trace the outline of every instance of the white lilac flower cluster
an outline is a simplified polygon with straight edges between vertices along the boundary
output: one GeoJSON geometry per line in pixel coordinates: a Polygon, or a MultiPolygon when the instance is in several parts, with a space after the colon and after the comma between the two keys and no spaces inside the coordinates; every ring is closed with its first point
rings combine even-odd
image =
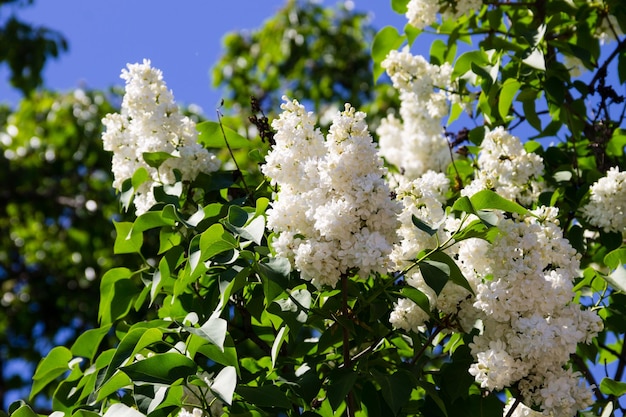
{"type": "Polygon", "coordinates": [[[543,159],[539,155],[526,152],[519,138],[510,134],[500,126],[486,133],[476,162],[477,166],[474,180],[460,192],[464,196],[470,196],[484,189],[491,189],[507,199],[516,200],[522,204],[529,206],[535,201],[543,190],[543,183],[539,181],[544,171],[543,159]]]}
{"type": "MultiPolygon", "coordinates": [[[[400,241],[395,245],[391,257],[399,271],[411,265],[422,250],[436,248],[440,242],[445,242],[459,226],[459,221],[445,212],[444,206],[450,183],[445,174],[429,171],[414,181],[402,180],[396,190],[397,198],[404,207],[399,217],[401,224],[399,230],[400,241]],[[413,222],[413,216],[438,232],[432,235],[416,227],[413,222]]],[[[466,289],[449,281],[438,295],[428,286],[418,268],[412,268],[405,276],[407,284],[419,290],[428,297],[431,312],[435,310],[445,315],[455,314],[460,311],[474,312],[470,309],[460,310],[463,303],[471,303],[468,297],[471,293],[466,289]]],[[[396,328],[418,332],[430,315],[410,299],[401,298],[395,303],[389,322],[396,328]]],[[[467,320],[462,320],[469,331],[473,324],[471,317],[467,320]]],[[[445,252],[454,257],[456,247],[452,246],[445,252]]]]}
{"type": "Polygon", "coordinates": [[[437,22],[437,14],[441,13],[443,21],[451,18],[456,19],[471,12],[480,10],[483,0],[410,0],[407,6],[406,17],[411,25],[419,29],[423,29],[437,22]]]}
{"type": "Polygon", "coordinates": [[[280,117],[273,122],[276,143],[268,155],[262,171],[279,190],[268,214],[268,227],[278,235],[271,244],[277,256],[286,257],[303,277],[317,286],[326,285],[335,286],[342,275],[355,270],[364,278],[372,272],[387,272],[390,265],[389,256],[396,237],[398,205],[390,196],[391,192],[384,178],[386,170],[369,133],[364,114],[346,104],[345,111],[335,113],[326,141],[315,123],[315,117],[296,101],[288,101],[285,97],[280,117]]]}
{"type": "Polygon", "coordinates": [[[197,142],[198,135],[195,124],[192,120],[181,113],[174,100],[172,92],[168,90],[160,70],[152,68],[149,60],[144,60],[142,64],[129,64],[127,70],[123,70],[121,76],[126,81],[125,92],[120,113],[109,114],[102,120],[106,130],[102,137],[105,150],[113,151],[112,168],[114,176],[114,187],[120,190],[124,181],[132,177],[137,169],[144,168],[148,171],[151,180],[144,182],[135,192],[134,202],[137,216],[146,212],[156,203],[153,193],[154,186],[158,184],[172,184],[176,182],[175,169],[180,172],[184,181],[194,180],[201,171],[206,173],[218,170],[220,161],[197,142]],[[171,155],[157,169],[147,164],[144,158],[144,153],[164,152],[171,155]]]}
{"type": "Polygon", "coordinates": [[[602,229],[606,232],[617,232],[622,233],[626,232],[626,172],[620,172],[619,167],[613,167],[607,172],[606,176],[601,178],[591,186],[589,201],[582,208],[582,214],[591,224],[602,229]]]}
{"type": "Polygon", "coordinates": [[[423,57],[412,55],[406,47],[403,51],[392,50],[381,64],[391,78],[394,87],[399,91],[401,103],[399,111],[402,121],[391,114],[382,121],[377,131],[381,155],[390,163],[396,166],[410,179],[417,178],[429,170],[442,172],[451,160],[448,144],[442,126],[442,120],[449,112],[449,103],[458,101],[458,95],[450,93],[452,89],[451,80],[452,66],[446,62],[440,66],[428,63],[423,57]]]}
{"type": "Polygon", "coordinates": [[[461,269],[471,282],[480,277],[473,306],[478,311],[482,330],[469,346],[476,361],[469,370],[481,387],[490,390],[500,390],[517,382],[525,405],[540,407],[546,415],[570,416],[591,404],[591,392],[582,382],[579,374],[567,367],[570,355],[576,352],[577,343],[588,343],[602,329],[602,322],[595,312],[581,309],[573,300],[573,279],[579,274],[579,256],[563,236],[556,217],[558,209],[550,207],[542,207],[521,218],[501,218],[498,225],[500,233],[492,244],[482,240],[472,239],[460,242],[459,257],[461,269]]]}

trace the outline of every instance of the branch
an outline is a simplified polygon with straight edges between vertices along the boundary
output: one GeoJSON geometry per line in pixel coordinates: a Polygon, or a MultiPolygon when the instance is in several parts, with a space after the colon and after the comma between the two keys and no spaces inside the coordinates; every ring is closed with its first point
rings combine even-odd
{"type": "Polygon", "coordinates": [[[441,326],[436,328],[435,329],[431,334],[426,342],[425,342],[421,348],[412,359],[410,362],[411,365],[414,365],[421,356],[425,353],[426,349],[430,346],[437,335],[442,331],[444,327],[441,326]]]}
{"type": "Polygon", "coordinates": [[[571,354],[570,358],[588,382],[592,388],[597,399],[603,401],[606,399],[600,390],[597,382],[594,376],[590,371],[589,368],[583,359],[577,354],[571,354]]]}
{"type": "MultiPolygon", "coordinates": [[[[349,330],[346,325],[342,325],[343,345],[343,365],[347,368],[351,368],[352,364],[352,360],[350,356],[350,339],[349,330]]],[[[342,314],[344,318],[349,318],[348,299],[348,276],[344,273],[341,277],[342,289],[342,314]]],[[[350,390],[347,395],[346,404],[346,413],[347,417],[355,417],[355,411],[354,397],[352,391],[350,390]]]]}
{"type": "Polygon", "coordinates": [[[601,74],[606,74],[608,67],[610,63],[618,54],[626,49],[626,42],[623,40],[618,40],[618,45],[611,54],[605,61],[598,69],[591,80],[588,85],[590,91],[596,91],[594,86],[597,81],[604,75],[601,74]]]}

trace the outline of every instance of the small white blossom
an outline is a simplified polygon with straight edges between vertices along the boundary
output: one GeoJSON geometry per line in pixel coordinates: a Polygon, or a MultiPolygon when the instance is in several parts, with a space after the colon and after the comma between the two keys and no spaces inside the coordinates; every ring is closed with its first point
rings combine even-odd
{"type": "Polygon", "coordinates": [[[436,0],[410,0],[407,6],[406,16],[410,24],[418,29],[422,29],[437,22],[437,14],[441,13],[444,20],[449,18],[456,19],[464,15],[480,10],[482,4],[482,0],[450,0],[443,2],[436,0]]]}
{"type": "Polygon", "coordinates": [[[442,173],[451,161],[451,156],[442,126],[442,120],[449,112],[449,103],[458,100],[457,95],[450,93],[453,89],[451,82],[452,68],[447,62],[440,66],[428,63],[422,56],[412,55],[407,47],[401,51],[392,50],[381,64],[392,80],[394,87],[399,91],[401,100],[400,111],[401,121],[392,115],[383,120],[377,131],[382,156],[390,163],[399,168],[408,179],[415,179],[430,170],[442,173]]]}
{"type": "Polygon", "coordinates": [[[484,189],[492,189],[505,198],[518,201],[522,204],[529,205],[536,201],[539,195],[543,190],[543,183],[539,181],[544,169],[543,160],[539,155],[526,152],[519,138],[512,135],[500,127],[486,133],[476,162],[478,167],[476,171],[475,178],[461,193],[465,196],[470,196],[484,189]]]}
{"type": "Polygon", "coordinates": [[[601,178],[591,186],[589,201],[581,210],[584,217],[593,225],[602,229],[606,232],[615,232],[624,233],[626,229],[626,172],[621,172],[618,167],[613,167],[607,173],[605,177],[601,178]]]}
{"type": "Polygon", "coordinates": [[[129,64],[127,70],[123,70],[121,76],[126,82],[125,92],[120,113],[109,114],[102,120],[106,130],[102,137],[104,149],[113,152],[112,167],[114,178],[113,186],[120,191],[124,181],[132,177],[137,169],[144,168],[150,174],[150,179],[142,184],[135,192],[134,202],[137,216],[147,211],[156,203],[153,193],[154,186],[161,184],[173,184],[176,180],[174,170],[180,171],[183,181],[192,181],[201,171],[206,173],[218,170],[221,161],[197,143],[198,132],[192,120],[181,113],[174,101],[172,92],[168,90],[160,70],[151,67],[149,60],[144,60],[142,64],[129,64]],[[147,164],[144,159],[144,153],[164,152],[171,155],[157,169],[147,164]]]}

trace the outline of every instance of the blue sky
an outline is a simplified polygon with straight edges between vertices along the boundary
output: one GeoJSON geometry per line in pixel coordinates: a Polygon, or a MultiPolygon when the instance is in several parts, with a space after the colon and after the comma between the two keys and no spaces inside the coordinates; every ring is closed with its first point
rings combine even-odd
{"type": "MultiPolygon", "coordinates": [[[[44,71],[45,86],[51,89],[65,91],[78,87],[105,89],[114,85],[123,85],[119,75],[121,70],[127,63],[140,62],[145,58],[151,59],[153,66],[161,69],[169,88],[173,90],[177,102],[181,104],[199,104],[206,115],[211,114],[220,101],[219,93],[211,88],[210,69],[221,54],[221,43],[223,35],[231,31],[257,28],[285,4],[287,0],[192,0],[177,2],[166,0],[110,0],[104,1],[86,0],[35,0],[34,5],[17,10],[18,16],[25,21],[60,31],[69,41],[69,51],[48,63],[44,71]]],[[[371,12],[373,26],[380,28],[390,24],[402,27],[407,20],[391,10],[391,0],[353,0],[355,10],[371,12]]],[[[0,70],[0,101],[15,104],[21,96],[8,85],[6,68],[0,70]]],[[[325,4],[334,5],[338,0],[324,0],[325,4]]]]}

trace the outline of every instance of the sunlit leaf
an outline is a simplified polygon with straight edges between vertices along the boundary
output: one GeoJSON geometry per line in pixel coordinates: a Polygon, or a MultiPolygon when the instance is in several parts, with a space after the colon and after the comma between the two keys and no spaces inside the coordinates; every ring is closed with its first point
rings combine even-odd
{"type": "Polygon", "coordinates": [[[237,373],[235,367],[229,366],[222,369],[215,378],[210,388],[222,401],[231,406],[233,396],[237,383],[237,373]]]}
{"type": "Polygon", "coordinates": [[[198,142],[209,148],[217,148],[221,149],[225,147],[227,142],[231,149],[237,149],[250,147],[252,142],[241,135],[232,129],[217,122],[211,121],[205,121],[198,124],[196,127],[199,133],[198,138],[198,142]]]}
{"type": "Polygon", "coordinates": [[[288,409],[291,408],[291,404],[285,392],[284,392],[277,387],[272,385],[268,385],[257,387],[242,386],[237,387],[235,391],[247,401],[260,407],[267,407],[288,409]]]}
{"type": "Polygon", "coordinates": [[[125,373],[135,382],[140,382],[164,384],[171,384],[180,379],[195,374],[197,370],[197,366],[195,362],[182,354],[174,352],[166,352],[168,353],[156,354],[154,355],[120,368],[121,371],[125,373]]]}
{"type": "Polygon", "coordinates": [[[145,152],[141,155],[148,166],[159,169],[158,168],[167,160],[171,158],[176,158],[175,156],[167,152],[145,152]]]}
{"type": "Polygon", "coordinates": [[[224,345],[227,329],[227,321],[219,317],[210,317],[200,328],[188,327],[184,328],[189,332],[205,339],[219,348],[223,353],[224,349],[224,345]]]}
{"type": "Polygon", "coordinates": [[[130,310],[133,300],[139,291],[130,279],[132,272],[126,268],[121,267],[112,269],[106,272],[101,281],[100,288],[101,299],[100,300],[98,316],[102,326],[108,325],[119,318],[125,316],[130,310]]]}
{"type": "Polygon", "coordinates": [[[68,364],[73,356],[70,350],[62,346],[57,346],[52,349],[42,360],[38,365],[33,376],[33,383],[30,394],[31,399],[35,397],[40,391],[57,378],[65,373],[69,370],[68,364]]]}
{"type": "Polygon", "coordinates": [[[608,395],[612,395],[619,398],[626,393],[626,382],[616,381],[612,379],[606,377],[602,379],[600,385],[600,389],[603,394],[608,395]]]}
{"type": "Polygon", "coordinates": [[[145,415],[137,410],[126,405],[122,403],[115,403],[110,406],[107,411],[102,417],[145,417],[145,415]]]}
{"type": "Polygon", "coordinates": [[[519,90],[521,83],[515,79],[509,78],[503,83],[499,98],[498,105],[498,110],[502,119],[506,120],[509,114],[510,109],[515,96],[519,90]]]}
{"type": "Polygon", "coordinates": [[[390,51],[399,48],[406,39],[405,35],[401,35],[395,27],[390,26],[386,26],[377,33],[373,41],[371,54],[374,61],[374,80],[377,80],[384,71],[380,65],[390,51]]]}

